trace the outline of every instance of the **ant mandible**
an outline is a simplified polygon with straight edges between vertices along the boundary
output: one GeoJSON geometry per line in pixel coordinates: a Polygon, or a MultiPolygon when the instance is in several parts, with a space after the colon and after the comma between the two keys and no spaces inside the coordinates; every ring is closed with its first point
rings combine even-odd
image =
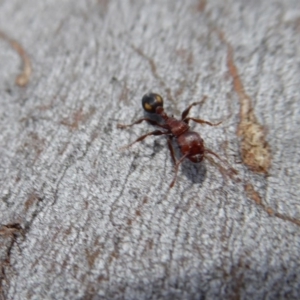
{"type": "Polygon", "coordinates": [[[206,96],[201,101],[192,103],[182,112],[180,121],[173,117],[169,117],[165,112],[163,106],[163,99],[159,94],[153,93],[148,93],[142,97],[142,104],[143,108],[147,113],[159,115],[162,118],[163,124],[149,118],[142,118],[131,124],[127,125],[118,124],[117,127],[121,129],[127,128],[140,123],[146,121],[152,125],[162,128],[165,131],[156,130],[141,136],[136,140],[123,148],[128,148],[134,144],[143,140],[147,137],[152,135],[156,136],[163,135],[168,135],[168,146],[173,161],[175,165],[175,174],[169,188],[172,188],[176,180],[179,166],[186,158],[195,163],[199,163],[205,158],[215,165],[219,167],[220,171],[229,175],[237,174],[237,171],[230,167],[227,162],[222,159],[215,153],[204,146],[204,141],[197,132],[190,130],[189,123],[190,120],[200,124],[206,124],[212,126],[218,126],[221,122],[214,124],[205,120],[188,117],[189,112],[192,107],[200,104],[205,100],[206,96]],[[181,158],[176,162],[175,153],[172,144],[172,139],[175,138],[182,154],[181,158]],[[227,170],[213,160],[214,159],[206,154],[209,154],[216,157],[230,168],[227,170]]]}

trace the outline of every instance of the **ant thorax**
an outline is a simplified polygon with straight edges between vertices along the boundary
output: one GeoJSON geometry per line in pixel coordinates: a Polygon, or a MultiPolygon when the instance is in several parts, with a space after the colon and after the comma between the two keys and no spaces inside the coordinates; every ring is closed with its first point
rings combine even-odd
{"type": "Polygon", "coordinates": [[[185,132],[189,130],[189,125],[188,125],[185,123],[172,117],[171,117],[167,119],[166,123],[169,127],[171,132],[175,137],[179,137],[181,135],[185,132]]]}

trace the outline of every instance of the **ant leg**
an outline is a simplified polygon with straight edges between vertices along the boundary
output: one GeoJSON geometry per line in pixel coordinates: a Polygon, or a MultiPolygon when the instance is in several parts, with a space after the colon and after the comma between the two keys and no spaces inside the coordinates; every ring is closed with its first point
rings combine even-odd
{"type": "Polygon", "coordinates": [[[194,106],[198,105],[202,105],[205,101],[207,97],[208,96],[204,96],[201,101],[192,103],[191,105],[182,112],[181,120],[185,121],[186,118],[189,113],[190,109],[194,106]]]}
{"type": "Polygon", "coordinates": [[[134,144],[143,140],[147,137],[153,135],[158,136],[156,135],[160,135],[169,134],[169,132],[163,132],[159,130],[156,130],[141,136],[136,140],[128,145],[122,147],[118,150],[123,150],[128,148],[132,146],[134,144]]]}
{"type": "Polygon", "coordinates": [[[230,166],[228,162],[225,160],[220,158],[219,155],[218,155],[212,151],[208,149],[205,149],[205,152],[210,154],[216,157],[224,164],[229,168],[227,169],[226,169],[223,167],[212,158],[208,156],[205,156],[206,160],[207,159],[213,164],[218,167],[220,171],[223,175],[225,174],[232,178],[233,176],[238,174],[237,170],[236,170],[230,166]]]}
{"type": "Polygon", "coordinates": [[[174,149],[172,145],[171,139],[169,136],[168,141],[168,145],[172,159],[175,165],[176,165],[176,161],[174,149]]]}
{"type": "Polygon", "coordinates": [[[213,165],[218,168],[221,174],[225,177],[226,173],[226,169],[216,162],[213,158],[209,156],[205,156],[206,159],[213,165]]]}
{"type": "Polygon", "coordinates": [[[176,181],[177,177],[178,170],[179,166],[188,155],[189,154],[185,154],[185,155],[181,157],[179,161],[177,161],[177,163],[175,165],[175,174],[173,179],[170,185],[170,187],[171,189],[174,185],[176,181]]]}
{"type": "Polygon", "coordinates": [[[117,125],[117,128],[122,129],[123,129],[133,126],[133,125],[143,123],[141,122],[146,121],[148,122],[152,125],[153,125],[166,129],[166,127],[164,125],[160,124],[157,122],[148,118],[143,118],[141,119],[140,119],[131,124],[126,125],[120,124],[117,125]]]}
{"type": "Polygon", "coordinates": [[[202,124],[206,124],[212,126],[217,126],[221,124],[223,122],[221,121],[219,122],[214,124],[214,123],[209,122],[201,119],[197,119],[189,117],[190,118],[187,118],[183,121],[188,124],[189,121],[191,120],[197,123],[202,124]]]}

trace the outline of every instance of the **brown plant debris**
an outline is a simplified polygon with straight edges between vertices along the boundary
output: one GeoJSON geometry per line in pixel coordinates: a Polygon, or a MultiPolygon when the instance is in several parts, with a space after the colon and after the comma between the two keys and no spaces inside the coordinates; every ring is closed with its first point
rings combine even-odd
{"type": "Polygon", "coordinates": [[[14,223],[10,224],[2,225],[0,227],[0,236],[8,237],[16,235],[16,234],[21,232],[21,234],[23,230],[20,224],[18,223],[14,223]]]}
{"type": "Polygon", "coordinates": [[[9,43],[14,50],[18,53],[23,63],[23,69],[21,73],[17,75],[16,80],[15,79],[16,84],[22,87],[26,86],[29,82],[32,71],[31,63],[28,55],[22,46],[15,40],[7,36],[4,32],[0,31],[0,38],[1,38],[9,43]]]}
{"type": "Polygon", "coordinates": [[[78,129],[80,124],[85,122],[94,114],[96,110],[94,107],[90,107],[89,110],[90,111],[84,112],[82,105],[78,110],[73,113],[73,116],[70,117],[70,121],[69,119],[65,119],[60,122],[61,124],[69,127],[73,130],[77,130],[78,129]]]}
{"type": "Polygon", "coordinates": [[[260,205],[264,205],[262,204],[262,200],[259,194],[254,188],[252,184],[246,184],[244,188],[245,188],[245,191],[247,195],[247,197],[256,202],[256,204],[260,205]]]}
{"type": "Polygon", "coordinates": [[[42,198],[38,196],[35,192],[34,192],[30,194],[24,204],[25,210],[26,212],[33,206],[40,201],[42,201],[42,198]]]}
{"type": "Polygon", "coordinates": [[[205,0],[198,0],[197,8],[196,6],[197,11],[202,12],[205,10],[207,3],[207,1],[205,0]]]}
{"type": "Polygon", "coordinates": [[[252,100],[246,93],[233,58],[233,48],[226,40],[223,33],[218,30],[217,31],[220,38],[227,46],[227,66],[230,74],[233,80],[233,86],[238,96],[240,104],[240,124],[239,122],[237,133],[241,140],[240,144],[242,160],[244,164],[248,166],[253,172],[267,174],[271,164],[271,148],[266,140],[264,127],[259,123],[255,115],[252,104],[252,100]]]}

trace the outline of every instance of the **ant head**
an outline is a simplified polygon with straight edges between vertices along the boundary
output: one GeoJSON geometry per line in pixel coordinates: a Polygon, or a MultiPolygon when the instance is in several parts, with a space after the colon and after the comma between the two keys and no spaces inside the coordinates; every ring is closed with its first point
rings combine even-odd
{"type": "Polygon", "coordinates": [[[149,113],[156,113],[156,109],[159,107],[163,107],[163,101],[162,97],[158,94],[154,93],[147,93],[149,94],[145,94],[142,99],[142,105],[145,111],[149,113]]]}

